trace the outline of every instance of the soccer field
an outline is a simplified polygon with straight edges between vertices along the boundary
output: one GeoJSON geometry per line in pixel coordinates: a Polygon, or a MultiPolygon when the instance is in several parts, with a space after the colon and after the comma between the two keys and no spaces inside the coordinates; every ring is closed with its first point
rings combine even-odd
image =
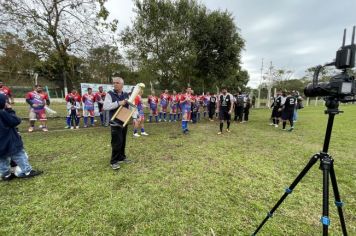
{"type": "MultiPolygon", "coordinates": [[[[288,132],[269,126],[270,110],[251,110],[249,123],[231,125],[232,132],[217,136],[218,123],[206,121],[189,125],[190,135],[182,135],[179,123],[145,124],[149,137],[132,138],[132,124],[129,128],[126,152],[133,163],[122,165],[120,171],[113,171],[109,165],[111,149],[109,128],[99,127],[75,130],[64,130],[65,119],[53,119],[49,121],[49,132],[26,133],[27,121],[21,125],[22,136],[33,167],[44,171],[44,175],[31,179],[0,182],[0,235],[250,235],[270,210],[313,155],[321,150],[326,129],[327,117],[322,106],[305,108],[299,112],[299,119],[293,132],[288,132]]],[[[261,230],[259,235],[321,235],[322,231],[320,220],[322,209],[322,174],[317,163],[261,230]]],[[[335,167],[341,198],[345,202],[344,213],[349,234],[356,236],[356,105],[341,105],[340,109],[346,112],[336,116],[329,151],[335,160],[335,167]]],[[[341,235],[341,229],[330,185],[330,235],[341,235]]],[[[24,106],[18,106],[19,114],[26,114],[24,106]]]]}

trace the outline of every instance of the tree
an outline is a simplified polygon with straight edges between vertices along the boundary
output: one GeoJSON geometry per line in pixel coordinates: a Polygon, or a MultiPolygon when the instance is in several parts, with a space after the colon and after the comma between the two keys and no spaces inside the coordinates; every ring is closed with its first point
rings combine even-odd
{"type": "Polygon", "coordinates": [[[0,4],[1,18],[0,22],[11,22],[11,27],[10,31],[16,30],[21,33],[20,37],[24,38],[31,48],[47,59],[55,50],[58,57],[59,73],[61,74],[65,88],[67,85],[66,75],[70,68],[69,61],[69,52],[80,54],[87,51],[93,44],[107,39],[101,37],[106,29],[116,30],[117,21],[105,23],[109,13],[104,6],[105,0],[88,0],[84,1],[66,0],[3,0],[0,4]]]}
{"type": "Polygon", "coordinates": [[[226,80],[231,80],[238,78],[238,72],[240,69],[240,53],[243,48],[244,43],[238,32],[231,15],[227,12],[223,12],[219,11],[209,12],[204,5],[199,4],[194,0],[183,0],[179,1],[167,0],[135,0],[135,6],[136,18],[134,19],[133,26],[126,28],[122,35],[122,41],[129,49],[130,55],[137,55],[130,58],[135,60],[135,69],[148,72],[149,70],[154,79],[158,82],[162,89],[167,88],[173,88],[180,89],[189,85],[194,86],[196,90],[211,89],[226,80]]]}
{"type": "Polygon", "coordinates": [[[16,35],[9,33],[0,34],[0,64],[4,70],[9,72],[9,78],[18,78],[19,72],[29,73],[30,74],[34,67],[38,66],[40,62],[39,57],[34,53],[26,49],[23,41],[16,35]]]}

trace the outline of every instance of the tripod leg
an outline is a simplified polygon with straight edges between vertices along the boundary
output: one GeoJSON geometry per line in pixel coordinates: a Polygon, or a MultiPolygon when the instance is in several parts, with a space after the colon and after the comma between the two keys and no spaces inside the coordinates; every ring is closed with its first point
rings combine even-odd
{"type": "Polygon", "coordinates": [[[327,236],[328,234],[328,228],[330,224],[329,213],[329,173],[331,164],[331,160],[328,154],[322,153],[321,161],[321,165],[320,168],[322,169],[323,173],[323,206],[321,222],[323,226],[323,236],[327,236]]]}
{"type": "Polygon", "coordinates": [[[293,190],[296,186],[301,180],[309,170],[317,161],[318,160],[320,155],[318,154],[313,155],[307,164],[304,168],[296,178],[290,186],[286,189],[284,194],[279,200],[276,204],[267,215],[266,217],[257,228],[253,234],[251,235],[254,236],[258,233],[258,232],[263,226],[267,221],[268,219],[272,217],[274,212],[285,199],[288,195],[288,194],[292,193],[293,190]]]}
{"type": "Polygon", "coordinates": [[[330,171],[330,177],[333,189],[335,200],[335,204],[337,207],[342,230],[344,236],[347,236],[347,231],[345,222],[342,208],[343,204],[343,202],[341,201],[337,183],[336,178],[336,176],[334,170],[333,159],[332,161],[330,171]]]}

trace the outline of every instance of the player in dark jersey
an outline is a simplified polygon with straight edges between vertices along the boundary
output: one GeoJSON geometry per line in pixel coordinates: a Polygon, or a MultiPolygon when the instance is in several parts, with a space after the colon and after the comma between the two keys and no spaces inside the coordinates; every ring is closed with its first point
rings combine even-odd
{"type": "Polygon", "coordinates": [[[286,127],[287,119],[290,123],[291,128],[287,130],[289,131],[291,131],[294,129],[293,122],[294,109],[296,104],[296,99],[294,96],[293,97],[289,91],[288,94],[288,95],[282,109],[283,131],[284,130],[286,130],[286,127]]]}
{"type": "Polygon", "coordinates": [[[279,123],[279,120],[281,116],[282,100],[282,98],[280,92],[277,92],[277,96],[273,98],[273,101],[271,106],[272,110],[271,119],[272,117],[272,123],[269,125],[274,126],[277,128],[279,123]]]}
{"type": "Polygon", "coordinates": [[[215,94],[213,94],[209,97],[208,110],[209,120],[212,121],[213,121],[213,118],[216,110],[217,96],[216,98],[215,94]]]}
{"type": "Polygon", "coordinates": [[[223,126],[225,120],[227,123],[227,127],[226,131],[229,132],[230,132],[230,125],[231,115],[233,107],[233,97],[231,94],[227,93],[227,89],[225,88],[222,89],[222,94],[219,95],[218,100],[218,110],[220,122],[220,130],[218,133],[219,135],[222,134],[223,126]]]}
{"type": "Polygon", "coordinates": [[[235,96],[234,103],[234,121],[238,121],[241,122],[243,121],[244,103],[244,96],[240,93],[242,92],[238,92],[235,96]]]}

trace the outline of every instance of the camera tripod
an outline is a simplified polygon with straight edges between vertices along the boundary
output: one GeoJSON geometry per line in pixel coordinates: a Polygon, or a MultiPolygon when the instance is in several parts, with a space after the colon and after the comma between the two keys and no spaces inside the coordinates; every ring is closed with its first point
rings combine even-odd
{"type": "Polygon", "coordinates": [[[328,226],[330,225],[329,214],[329,175],[331,180],[331,181],[335,199],[335,204],[337,208],[342,230],[344,236],[347,236],[347,232],[342,208],[343,202],[341,201],[333,165],[334,160],[332,158],[328,153],[328,151],[333,125],[335,115],[343,112],[338,109],[339,104],[339,100],[337,98],[329,97],[326,101],[327,111],[326,109],[325,114],[328,114],[328,120],[326,132],[323,146],[323,150],[319,153],[313,155],[307,164],[290,186],[286,189],[284,194],[275,205],[268,213],[264,220],[260,224],[252,235],[255,236],[277,209],[284,200],[289,195],[310,169],[319,159],[320,161],[320,168],[323,173],[323,202],[321,222],[323,227],[323,236],[328,235],[328,226]]]}

